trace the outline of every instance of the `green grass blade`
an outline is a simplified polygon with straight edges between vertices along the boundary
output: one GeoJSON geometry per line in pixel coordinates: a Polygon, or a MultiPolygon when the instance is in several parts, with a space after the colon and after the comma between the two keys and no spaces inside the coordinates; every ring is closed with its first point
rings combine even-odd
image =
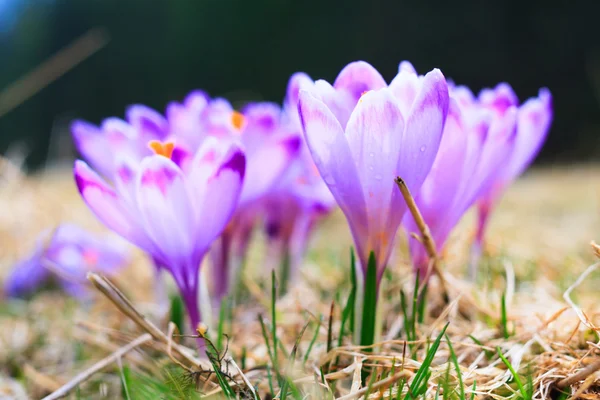
{"type": "Polygon", "coordinates": [[[222,372],[219,367],[214,358],[207,351],[207,355],[213,367],[215,375],[220,386],[223,392],[227,398],[231,399],[235,399],[236,397],[235,391],[231,387],[226,376],[222,372]]]}
{"type": "Polygon", "coordinates": [[[179,332],[182,333],[184,332],[185,308],[182,300],[180,296],[176,295],[171,297],[170,312],[170,320],[176,325],[179,332]]]}
{"type": "Polygon", "coordinates": [[[511,364],[502,353],[502,352],[499,346],[497,348],[497,352],[499,356],[503,363],[504,363],[511,373],[513,377],[521,395],[525,400],[529,399],[527,392],[521,381],[520,377],[519,376],[511,364]]]}
{"type": "Polygon", "coordinates": [[[321,315],[317,324],[314,334],[308,347],[305,355],[303,361],[305,365],[308,360],[309,356],[316,341],[317,340],[321,325],[322,317],[322,315],[321,315]]]}
{"type": "Polygon", "coordinates": [[[374,252],[371,252],[369,257],[365,284],[362,313],[362,324],[360,345],[365,346],[372,345],[375,340],[376,309],[377,305],[377,266],[374,252]]]}
{"type": "Polygon", "coordinates": [[[261,332],[263,336],[264,341],[267,346],[268,353],[272,363],[273,363],[274,357],[270,340],[269,339],[266,326],[263,319],[262,315],[258,314],[258,320],[261,327],[261,332]]]}
{"type": "Polygon", "coordinates": [[[420,324],[424,323],[425,314],[426,302],[427,298],[428,286],[429,285],[425,284],[422,291],[419,296],[418,302],[417,313],[417,322],[420,324]]]}
{"type": "Polygon", "coordinates": [[[501,325],[503,337],[506,339],[509,338],[510,334],[509,333],[507,324],[508,324],[506,305],[505,293],[503,293],[501,299],[501,325]]]}
{"type": "Polygon", "coordinates": [[[471,395],[470,400],[474,400],[475,399],[476,385],[476,380],[474,380],[472,389],[471,390],[471,395]]]}
{"type": "Polygon", "coordinates": [[[131,398],[129,392],[129,387],[128,382],[130,381],[130,377],[129,368],[125,365],[124,364],[120,370],[120,378],[122,386],[122,395],[125,400],[131,400],[131,398]]]}
{"type": "Polygon", "coordinates": [[[216,347],[219,351],[223,351],[223,343],[222,343],[224,335],[224,325],[226,318],[226,312],[228,305],[228,301],[227,297],[224,297],[221,302],[220,310],[219,315],[219,321],[217,329],[216,347]]]}
{"type": "Polygon", "coordinates": [[[421,392],[424,386],[426,390],[426,385],[430,375],[430,367],[433,360],[447,329],[449,323],[448,321],[428,351],[426,356],[422,364],[415,375],[409,387],[409,390],[404,400],[412,399],[416,399],[421,392]]]}
{"type": "Polygon", "coordinates": [[[449,349],[450,353],[450,357],[456,371],[459,385],[458,389],[459,389],[460,400],[466,400],[465,390],[464,385],[462,378],[462,374],[458,360],[453,348],[451,341],[447,334],[445,336],[449,349]]]}
{"type": "Polygon", "coordinates": [[[276,275],[274,269],[272,272],[271,300],[272,326],[273,353],[273,361],[274,367],[278,372],[278,348],[277,341],[278,341],[276,329],[277,328],[276,321],[276,310],[277,290],[276,275]]]}

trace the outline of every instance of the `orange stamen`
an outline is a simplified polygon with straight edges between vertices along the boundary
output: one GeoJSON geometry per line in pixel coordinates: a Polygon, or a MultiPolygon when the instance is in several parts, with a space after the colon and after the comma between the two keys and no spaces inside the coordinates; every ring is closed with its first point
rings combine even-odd
{"type": "Polygon", "coordinates": [[[367,89],[367,91],[363,91],[361,94],[361,97],[359,99],[359,103],[363,100],[363,96],[370,91],[368,91],[367,89]]]}
{"type": "Polygon", "coordinates": [[[151,140],[148,144],[149,148],[156,154],[171,159],[174,148],[174,142],[170,141],[164,142],[164,143],[157,140],[151,140]]]}
{"type": "Polygon", "coordinates": [[[245,118],[243,114],[237,111],[233,111],[231,115],[231,122],[234,127],[238,130],[241,130],[244,124],[245,120],[245,118]]]}

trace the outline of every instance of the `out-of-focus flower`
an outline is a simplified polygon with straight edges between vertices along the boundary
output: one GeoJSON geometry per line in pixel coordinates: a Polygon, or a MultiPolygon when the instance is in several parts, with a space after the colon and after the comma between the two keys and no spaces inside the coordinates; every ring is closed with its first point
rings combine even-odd
{"type": "MultiPolygon", "coordinates": [[[[403,178],[410,190],[415,192],[419,190],[433,163],[437,153],[448,108],[448,89],[445,79],[439,70],[433,70],[423,77],[419,77],[412,68],[403,65],[399,73],[388,86],[379,73],[367,63],[357,62],[349,65],[340,73],[333,86],[334,98],[339,100],[344,94],[357,104],[346,117],[346,110],[339,111],[338,102],[332,107],[328,99],[317,90],[300,91],[299,108],[308,146],[321,175],[347,218],[354,240],[360,264],[365,274],[370,253],[374,253],[379,283],[387,264],[397,231],[407,207],[393,179],[398,176],[403,178]]],[[[331,87],[326,82],[317,81],[314,86],[331,87]]]]}
{"type": "Polygon", "coordinates": [[[480,196],[478,202],[478,220],[477,231],[473,250],[474,260],[478,259],[482,249],[486,227],[493,207],[506,189],[518,176],[522,174],[533,161],[540,150],[548,134],[553,117],[552,98],[550,91],[545,88],[540,89],[538,96],[528,100],[519,106],[518,98],[510,86],[504,82],[491,89],[485,89],[479,94],[478,102],[493,113],[500,116],[504,115],[513,107],[518,107],[517,116],[517,124],[515,142],[511,154],[507,156],[493,183],[480,196]]]}
{"type": "MultiPolygon", "coordinates": [[[[435,242],[439,254],[442,250],[450,233],[462,216],[482,193],[490,187],[506,159],[510,155],[515,143],[516,120],[517,112],[516,107],[510,105],[503,114],[496,114],[475,102],[470,91],[466,87],[450,88],[451,100],[442,140],[434,163],[420,190],[415,195],[415,200],[435,242]]],[[[424,247],[417,239],[410,237],[408,242],[414,269],[424,278],[429,266],[429,260],[424,247]]],[[[404,217],[404,225],[409,233],[419,231],[411,214],[404,217]]]]}
{"type": "Polygon", "coordinates": [[[229,224],[211,251],[213,264],[212,266],[215,300],[216,305],[230,291],[233,278],[239,274],[240,270],[254,226],[264,212],[264,207],[261,203],[278,184],[300,151],[301,139],[299,133],[288,131],[282,128],[282,112],[280,107],[272,103],[251,103],[244,108],[241,114],[232,113],[231,118],[236,120],[237,130],[233,132],[246,151],[247,163],[246,173],[239,205],[229,224]]]}
{"type": "Polygon", "coordinates": [[[226,226],[238,203],[245,171],[246,159],[242,150],[233,142],[208,138],[194,154],[165,143],[151,142],[155,154],[144,158],[139,162],[132,160],[122,160],[115,175],[115,188],[110,186],[82,161],[75,162],[74,173],[77,185],[86,204],[105,225],[151,255],[153,259],[171,273],[179,289],[188,311],[194,331],[201,319],[198,303],[198,285],[200,264],[213,241],[217,238],[226,226]]]}
{"type": "Polygon", "coordinates": [[[243,123],[243,117],[241,113],[234,110],[230,103],[222,98],[210,98],[208,94],[200,90],[196,90],[187,95],[182,103],[172,102],[166,107],[166,117],[168,121],[171,137],[176,138],[177,144],[192,150],[197,149],[208,136],[222,137],[229,137],[241,128],[243,123]]]}
{"type": "Polygon", "coordinates": [[[290,78],[284,102],[284,119],[283,128],[291,132],[297,132],[302,138],[300,151],[276,186],[265,201],[266,206],[265,225],[268,242],[268,260],[274,260],[290,271],[281,271],[280,275],[287,274],[288,279],[293,280],[297,273],[307,246],[310,235],[318,221],[332,210],[336,204],[332,194],[323,180],[313,160],[302,134],[302,127],[300,117],[298,113],[298,98],[300,89],[312,89],[316,85],[309,76],[303,73],[296,73],[290,78]]]}
{"type": "Polygon", "coordinates": [[[12,297],[24,296],[32,293],[52,278],[58,282],[67,293],[80,298],[87,296],[87,273],[91,271],[111,276],[127,263],[129,259],[126,244],[114,236],[100,235],[93,234],[75,225],[63,224],[58,227],[50,237],[50,232],[46,231],[41,234],[31,255],[16,265],[7,279],[4,286],[5,293],[12,297]]]}
{"type": "Polygon", "coordinates": [[[147,144],[151,141],[165,141],[169,133],[168,124],[165,118],[159,113],[143,105],[134,105],[129,107],[126,113],[126,120],[114,117],[106,118],[99,127],[82,120],[74,121],[71,126],[71,130],[76,148],[85,160],[107,179],[112,180],[119,162],[118,158],[125,154],[130,158],[138,160],[153,153],[147,144]]]}

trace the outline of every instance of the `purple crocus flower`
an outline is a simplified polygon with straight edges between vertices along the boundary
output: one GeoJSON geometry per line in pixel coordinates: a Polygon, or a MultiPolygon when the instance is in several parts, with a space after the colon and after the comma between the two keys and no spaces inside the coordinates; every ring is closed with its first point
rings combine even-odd
{"type": "Polygon", "coordinates": [[[243,115],[235,110],[227,100],[220,98],[211,99],[208,94],[200,90],[194,90],[186,97],[182,103],[172,102],[166,107],[166,117],[168,121],[171,135],[176,140],[178,145],[191,149],[197,149],[207,136],[229,137],[241,128],[244,121],[243,115]]]}
{"type": "Polygon", "coordinates": [[[131,105],[126,112],[126,120],[114,117],[106,118],[99,127],[82,120],[77,120],[72,123],[71,129],[75,145],[80,154],[102,175],[108,179],[112,180],[121,155],[126,154],[131,158],[138,160],[153,153],[147,144],[153,140],[162,142],[166,140],[169,133],[169,127],[167,121],[161,114],[150,108],[142,105],[131,105]]]}
{"type": "MultiPolygon", "coordinates": [[[[449,110],[440,147],[431,170],[415,198],[418,207],[436,244],[438,253],[441,252],[450,233],[462,216],[482,193],[490,187],[506,159],[513,149],[515,140],[517,109],[510,105],[502,115],[493,113],[473,100],[471,92],[465,87],[450,87],[451,98],[449,110]]],[[[419,274],[421,279],[425,278],[429,265],[429,260],[423,244],[414,238],[409,237],[409,248],[414,268],[419,274]]],[[[411,214],[404,217],[404,225],[409,233],[419,231],[411,214]]]]}
{"type": "Polygon", "coordinates": [[[213,256],[214,292],[216,304],[229,292],[234,275],[238,275],[255,223],[260,217],[264,209],[260,203],[278,183],[288,169],[300,150],[301,138],[297,133],[282,130],[282,110],[274,103],[252,103],[245,107],[241,114],[232,114],[232,118],[238,119],[236,137],[244,147],[248,161],[245,178],[239,205],[231,221],[213,248],[213,256]]]}
{"type": "MultiPolygon", "coordinates": [[[[349,64],[340,74],[333,85],[334,98],[350,98],[357,104],[346,117],[346,110],[339,111],[339,100],[332,109],[328,99],[317,90],[301,90],[299,98],[299,108],[308,146],[320,173],[346,217],[352,233],[359,262],[365,275],[370,252],[374,252],[379,282],[387,264],[397,231],[407,207],[393,179],[398,176],[402,177],[411,191],[418,191],[430,170],[437,153],[448,108],[448,89],[443,74],[436,69],[421,77],[405,64],[389,86],[375,69],[365,62],[349,64]]],[[[317,81],[314,86],[331,87],[326,82],[317,81]]]]}
{"type": "Polygon", "coordinates": [[[478,219],[477,230],[473,250],[474,266],[481,253],[486,228],[490,215],[491,210],[508,186],[526,170],[540,150],[547,136],[553,118],[552,97],[550,91],[545,88],[540,89],[538,97],[531,98],[519,106],[518,98],[510,86],[504,82],[492,89],[484,89],[479,96],[478,101],[481,105],[497,115],[503,115],[512,107],[518,107],[516,135],[513,151],[505,160],[499,173],[490,187],[481,194],[478,201],[478,219]]]}
{"type": "Polygon", "coordinates": [[[82,161],[75,162],[74,173],[77,185],[86,204],[106,226],[145,251],[172,274],[188,310],[193,331],[201,320],[198,304],[199,272],[200,265],[211,244],[220,234],[227,224],[238,203],[245,171],[246,159],[240,147],[232,142],[208,138],[194,154],[165,144],[152,146],[156,154],[145,157],[139,162],[121,162],[115,175],[115,188],[110,186],[82,161]]]}
{"type": "Polygon", "coordinates": [[[96,235],[73,224],[63,224],[56,229],[51,237],[49,230],[42,233],[31,255],[16,265],[5,283],[5,291],[8,296],[15,297],[32,293],[51,278],[57,281],[68,294],[81,298],[87,297],[88,292],[86,274],[91,271],[109,275],[113,275],[128,262],[129,258],[125,243],[111,235],[96,235]]]}
{"type": "MultiPolygon", "coordinates": [[[[293,280],[297,273],[307,246],[309,238],[318,221],[332,210],[336,204],[334,198],[320,175],[304,139],[302,140],[301,147],[298,155],[292,162],[286,173],[265,201],[266,205],[265,225],[269,249],[269,260],[278,260],[280,265],[284,265],[286,258],[289,263],[289,279],[293,280]]],[[[312,89],[315,85],[314,81],[307,75],[303,73],[296,73],[290,78],[284,103],[284,129],[301,134],[302,128],[300,117],[298,113],[298,97],[301,89],[312,89]]]]}

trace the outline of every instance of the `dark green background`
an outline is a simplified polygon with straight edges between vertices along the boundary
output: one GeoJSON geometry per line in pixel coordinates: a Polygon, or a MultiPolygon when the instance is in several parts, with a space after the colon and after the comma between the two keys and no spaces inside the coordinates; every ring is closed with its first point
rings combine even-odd
{"type": "Polygon", "coordinates": [[[346,63],[359,59],[370,61],[388,79],[392,79],[400,60],[408,59],[423,73],[438,66],[447,77],[470,86],[475,90],[503,81],[511,83],[521,99],[535,95],[540,86],[549,86],[555,98],[555,122],[540,161],[581,160],[599,158],[600,151],[600,1],[428,1],[420,0],[392,1],[206,0],[187,1],[169,0],[7,0],[15,3],[15,20],[0,32],[0,88],[4,88],[93,27],[104,27],[110,36],[108,45],[53,83],[0,119],[0,153],[16,142],[26,143],[30,152],[29,163],[38,167],[47,156],[51,136],[67,137],[69,120],[78,117],[97,123],[105,116],[122,115],[127,104],[140,102],[162,110],[168,101],[182,98],[190,89],[203,88],[215,95],[226,95],[236,102],[255,99],[282,100],[288,76],[296,71],[305,71],[313,77],[331,80],[346,63]]]}

